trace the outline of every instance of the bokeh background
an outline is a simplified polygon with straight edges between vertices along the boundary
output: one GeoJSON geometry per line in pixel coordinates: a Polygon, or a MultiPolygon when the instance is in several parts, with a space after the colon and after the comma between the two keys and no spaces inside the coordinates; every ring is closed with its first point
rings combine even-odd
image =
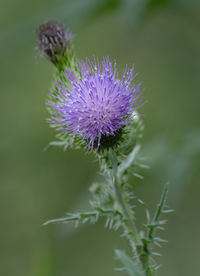
{"type": "MultiPolygon", "coordinates": [[[[199,89],[200,79],[200,2],[191,0],[57,0],[30,1],[24,0],[0,0],[0,114],[0,250],[0,275],[5,276],[103,276],[125,275],[112,269],[121,265],[114,258],[114,249],[127,247],[126,241],[120,240],[120,233],[110,231],[104,228],[105,220],[101,220],[95,225],[85,226],[77,229],[69,225],[51,225],[43,228],[42,223],[49,219],[64,216],[66,212],[88,209],[89,186],[95,180],[98,167],[92,156],[76,151],[53,148],[43,151],[46,145],[54,139],[54,132],[47,124],[46,119],[48,115],[45,106],[45,100],[52,83],[53,67],[48,61],[36,58],[35,46],[36,42],[35,27],[48,19],[58,19],[77,34],[74,41],[77,54],[80,58],[96,56],[109,56],[117,61],[119,70],[134,63],[145,88],[145,98],[149,101],[143,108],[145,129],[143,142],[143,152],[150,169],[140,171],[145,178],[141,181],[130,175],[130,181],[136,184],[135,191],[139,198],[145,201],[147,207],[153,211],[155,205],[158,201],[162,186],[167,180],[171,182],[168,205],[176,211],[168,216],[169,222],[161,236],[170,242],[160,249],[163,256],[157,258],[158,263],[163,263],[158,275],[167,276],[198,276],[200,255],[200,168],[200,93],[199,89]]],[[[138,224],[145,222],[145,207],[137,207],[138,224]]]]}

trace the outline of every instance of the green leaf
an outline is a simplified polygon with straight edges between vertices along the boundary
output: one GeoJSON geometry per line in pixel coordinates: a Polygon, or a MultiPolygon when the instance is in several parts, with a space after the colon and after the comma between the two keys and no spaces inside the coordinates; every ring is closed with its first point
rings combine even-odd
{"type": "Polygon", "coordinates": [[[166,220],[160,220],[160,216],[161,216],[164,210],[167,196],[169,187],[169,183],[166,183],[163,190],[160,201],[156,209],[154,216],[152,220],[147,226],[149,229],[148,234],[148,238],[149,242],[155,240],[154,233],[155,229],[161,229],[160,226],[165,224],[168,221],[166,220]]]}
{"type": "Polygon", "coordinates": [[[124,267],[117,269],[118,271],[122,270],[126,271],[128,275],[133,276],[143,276],[145,275],[137,259],[133,260],[123,251],[119,250],[115,250],[115,254],[116,254],[118,261],[119,259],[124,266],[124,267]]]}
{"type": "Polygon", "coordinates": [[[137,156],[140,149],[140,145],[136,145],[128,156],[121,164],[118,169],[118,175],[119,177],[133,164],[136,159],[137,156]]]}
{"type": "Polygon", "coordinates": [[[87,222],[94,223],[97,221],[100,216],[108,216],[109,218],[113,216],[113,217],[117,216],[121,216],[121,214],[119,212],[111,210],[112,209],[97,208],[96,210],[87,212],[78,213],[74,214],[70,214],[66,217],[54,219],[48,221],[43,224],[44,225],[52,224],[57,223],[67,223],[75,221],[73,222],[83,223],[87,222]]]}

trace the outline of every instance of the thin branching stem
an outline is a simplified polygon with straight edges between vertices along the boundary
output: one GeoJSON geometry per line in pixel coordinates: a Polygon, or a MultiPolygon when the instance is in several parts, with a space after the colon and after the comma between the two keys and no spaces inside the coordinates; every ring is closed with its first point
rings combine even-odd
{"type": "Polygon", "coordinates": [[[152,224],[152,227],[149,228],[148,233],[148,239],[150,242],[153,238],[153,233],[156,227],[158,226],[159,222],[159,218],[162,213],[162,212],[164,208],[167,195],[169,186],[169,183],[166,183],[163,190],[160,201],[157,208],[151,224],[152,224]]]}
{"type": "Polygon", "coordinates": [[[150,261],[151,253],[150,255],[151,250],[150,246],[152,242],[154,242],[155,239],[153,233],[154,235],[154,232],[159,226],[161,222],[159,220],[160,217],[163,212],[163,208],[164,209],[168,191],[169,185],[169,183],[166,183],[163,190],[160,201],[157,207],[153,218],[151,222],[149,223],[146,238],[143,242],[143,263],[145,264],[146,270],[146,275],[149,276],[153,276],[155,275],[155,271],[154,269],[152,270],[151,268],[150,261]]]}

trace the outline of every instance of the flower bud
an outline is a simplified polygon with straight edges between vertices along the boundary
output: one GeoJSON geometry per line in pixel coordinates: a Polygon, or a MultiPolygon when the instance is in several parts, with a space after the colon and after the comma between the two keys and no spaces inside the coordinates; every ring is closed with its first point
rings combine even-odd
{"type": "Polygon", "coordinates": [[[37,31],[36,29],[37,35],[37,48],[44,53],[47,58],[53,63],[55,64],[59,63],[60,57],[61,59],[64,55],[66,51],[71,45],[71,43],[73,36],[70,30],[66,30],[60,23],[53,21],[48,21],[38,26],[37,31]]]}

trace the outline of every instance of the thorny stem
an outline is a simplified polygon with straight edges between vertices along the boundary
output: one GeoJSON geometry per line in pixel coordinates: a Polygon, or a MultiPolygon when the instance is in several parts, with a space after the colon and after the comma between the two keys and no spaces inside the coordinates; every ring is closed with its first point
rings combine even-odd
{"type": "Polygon", "coordinates": [[[162,192],[160,203],[159,201],[158,207],[156,210],[155,214],[151,223],[151,227],[149,227],[149,229],[147,233],[147,237],[146,242],[143,247],[143,252],[146,252],[146,254],[144,254],[144,262],[146,266],[147,276],[154,276],[154,271],[151,271],[149,257],[149,245],[153,240],[153,233],[156,227],[158,226],[159,222],[159,218],[163,211],[163,207],[164,208],[167,195],[169,186],[169,183],[166,183],[164,187],[163,194],[162,192]]]}
{"type": "Polygon", "coordinates": [[[139,242],[137,229],[133,219],[131,216],[130,211],[124,199],[122,190],[121,189],[120,181],[119,176],[117,172],[117,168],[114,168],[117,164],[113,164],[113,160],[110,161],[113,166],[113,185],[115,190],[116,198],[121,210],[121,211],[125,218],[124,223],[124,227],[127,232],[129,241],[130,241],[133,252],[136,257],[140,262],[141,266],[144,270],[145,276],[154,276],[155,274],[154,272],[149,270],[150,265],[149,263],[149,259],[148,252],[143,252],[144,251],[146,251],[141,246],[140,242],[139,242]]]}
{"type": "Polygon", "coordinates": [[[113,180],[113,182],[115,190],[117,200],[119,205],[122,210],[122,212],[125,217],[126,226],[129,235],[132,234],[133,246],[134,253],[136,253],[136,245],[135,247],[136,242],[137,230],[134,221],[130,218],[129,213],[124,201],[124,198],[123,198],[118,177],[116,175],[113,180]]]}

